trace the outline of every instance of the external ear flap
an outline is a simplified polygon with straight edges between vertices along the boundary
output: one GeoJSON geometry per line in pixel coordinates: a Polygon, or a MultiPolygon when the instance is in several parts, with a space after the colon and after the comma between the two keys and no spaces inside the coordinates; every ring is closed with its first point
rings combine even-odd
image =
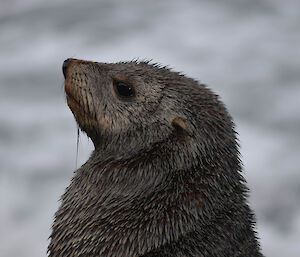
{"type": "Polygon", "coordinates": [[[178,137],[180,137],[191,136],[192,134],[191,129],[189,128],[187,123],[186,120],[180,117],[177,117],[172,120],[171,124],[175,131],[178,137]]]}

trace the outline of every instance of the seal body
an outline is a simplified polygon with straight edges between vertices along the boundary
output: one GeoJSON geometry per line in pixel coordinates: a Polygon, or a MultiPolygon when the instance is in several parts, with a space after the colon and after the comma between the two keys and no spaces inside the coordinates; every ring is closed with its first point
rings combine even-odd
{"type": "Polygon", "coordinates": [[[246,202],[247,189],[241,173],[241,167],[233,122],[225,107],[214,93],[204,85],[164,67],[146,62],[131,62],[110,64],[71,59],[64,62],[65,87],[67,102],[79,126],[93,141],[95,149],[86,163],[76,171],[72,180],[61,200],[61,205],[55,216],[49,247],[49,256],[96,257],[126,257],[145,256],[149,257],[238,256],[262,256],[254,230],[254,220],[252,212],[246,202]]]}

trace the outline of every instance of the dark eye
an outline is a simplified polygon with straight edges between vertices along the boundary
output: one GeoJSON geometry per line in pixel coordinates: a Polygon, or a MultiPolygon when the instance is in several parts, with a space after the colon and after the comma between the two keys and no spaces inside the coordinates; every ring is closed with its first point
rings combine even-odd
{"type": "Polygon", "coordinates": [[[135,92],[133,86],[123,81],[114,81],[114,89],[118,96],[122,98],[129,98],[134,96],[135,92]]]}

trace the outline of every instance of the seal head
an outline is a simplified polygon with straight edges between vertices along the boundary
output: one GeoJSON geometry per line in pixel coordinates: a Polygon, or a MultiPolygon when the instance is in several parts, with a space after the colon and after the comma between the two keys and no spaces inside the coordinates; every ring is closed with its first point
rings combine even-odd
{"type": "MultiPolygon", "coordinates": [[[[185,137],[185,140],[190,140],[188,148],[193,148],[192,140],[195,140],[198,146],[210,146],[212,151],[215,146],[220,152],[221,148],[236,149],[235,137],[233,132],[231,119],[224,107],[219,101],[217,96],[204,86],[191,79],[162,67],[144,62],[139,63],[135,62],[110,64],[68,59],[68,65],[65,69],[65,87],[67,102],[75,117],[80,127],[92,140],[96,148],[103,147],[115,154],[122,156],[150,148],[155,144],[175,135],[176,139],[185,137]],[[127,87],[131,88],[131,93],[127,97],[126,92],[127,87]]],[[[186,142],[181,139],[181,143],[186,142]]],[[[196,151],[201,149],[192,149],[196,151]]]]}

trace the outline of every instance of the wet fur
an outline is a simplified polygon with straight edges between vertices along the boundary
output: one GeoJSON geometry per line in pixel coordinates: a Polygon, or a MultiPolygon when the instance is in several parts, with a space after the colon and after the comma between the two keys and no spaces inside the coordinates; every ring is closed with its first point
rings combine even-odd
{"type": "Polygon", "coordinates": [[[95,149],[88,161],[76,171],[70,185],[62,197],[62,203],[55,216],[49,249],[49,257],[68,256],[79,257],[96,256],[127,257],[142,256],[146,257],[207,256],[261,256],[255,232],[253,215],[246,202],[247,189],[241,173],[241,167],[234,125],[226,109],[216,96],[205,86],[180,74],[147,62],[136,62],[107,64],[73,60],[69,68],[65,84],[68,104],[80,126],[94,142],[95,149]],[[131,101],[121,102],[111,91],[111,78],[126,80],[142,91],[143,87],[146,91],[131,101]]]}

